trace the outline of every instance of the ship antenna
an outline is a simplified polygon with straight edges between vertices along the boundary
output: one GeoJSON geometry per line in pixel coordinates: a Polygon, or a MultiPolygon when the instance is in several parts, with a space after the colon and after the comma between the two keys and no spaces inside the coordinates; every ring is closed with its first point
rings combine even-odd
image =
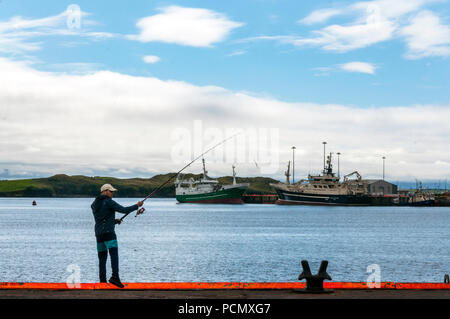
{"type": "Polygon", "coordinates": [[[325,141],[321,143],[324,145],[323,156],[323,172],[325,175],[326,171],[325,156],[325,151],[327,142],[325,141]]]}
{"type": "Polygon", "coordinates": [[[236,180],[235,175],[236,177],[235,171],[235,167],[236,166],[232,165],[233,175],[233,185],[236,185],[236,180]]]}

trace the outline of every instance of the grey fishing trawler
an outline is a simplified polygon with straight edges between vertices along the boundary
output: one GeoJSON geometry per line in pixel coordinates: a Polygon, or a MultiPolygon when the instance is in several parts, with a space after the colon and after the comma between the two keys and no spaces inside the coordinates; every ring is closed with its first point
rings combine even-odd
{"type": "Polygon", "coordinates": [[[356,171],[343,177],[343,182],[340,181],[340,176],[336,176],[332,169],[332,152],[327,157],[326,166],[324,167],[322,175],[308,175],[308,180],[300,180],[299,182],[292,184],[289,183],[289,165],[286,174],[286,183],[269,184],[274,188],[277,193],[279,198],[277,204],[329,205],[370,205],[370,197],[367,192],[365,185],[360,174],[356,171]],[[356,175],[357,179],[350,179],[352,175],[356,175]]]}

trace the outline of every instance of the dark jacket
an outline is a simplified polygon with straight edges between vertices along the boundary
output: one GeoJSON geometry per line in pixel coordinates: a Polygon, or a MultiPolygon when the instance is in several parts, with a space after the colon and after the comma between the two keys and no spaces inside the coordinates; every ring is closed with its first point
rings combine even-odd
{"type": "Polygon", "coordinates": [[[119,212],[125,214],[133,211],[139,209],[137,204],[131,206],[125,207],[120,205],[109,197],[104,195],[99,195],[94,201],[91,206],[92,210],[95,220],[95,235],[100,236],[106,233],[114,233],[115,225],[115,212],[119,212]]]}

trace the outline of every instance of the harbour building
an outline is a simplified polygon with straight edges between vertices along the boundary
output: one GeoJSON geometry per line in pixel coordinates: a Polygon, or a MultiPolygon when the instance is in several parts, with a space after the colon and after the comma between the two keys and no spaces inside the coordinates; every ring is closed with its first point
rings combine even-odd
{"type": "Polygon", "coordinates": [[[393,184],[381,179],[363,179],[362,181],[365,185],[368,194],[373,195],[385,195],[398,194],[398,189],[397,185],[393,184]]]}

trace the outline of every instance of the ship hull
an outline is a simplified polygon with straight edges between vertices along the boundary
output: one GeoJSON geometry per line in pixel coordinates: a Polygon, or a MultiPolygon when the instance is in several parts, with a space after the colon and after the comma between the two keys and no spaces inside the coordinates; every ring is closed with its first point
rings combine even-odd
{"type": "Polygon", "coordinates": [[[435,200],[422,200],[424,201],[419,201],[410,203],[409,205],[414,206],[434,206],[435,204],[435,200]]]}
{"type": "Polygon", "coordinates": [[[370,196],[362,195],[344,195],[322,194],[318,194],[302,193],[276,189],[279,199],[275,204],[288,205],[318,205],[341,206],[369,206],[371,202],[370,196]]]}
{"type": "Polygon", "coordinates": [[[198,194],[177,194],[176,198],[179,203],[194,203],[217,204],[244,204],[242,197],[247,188],[237,187],[235,188],[230,188],[224,189],[214,192],[198,194]]]}

